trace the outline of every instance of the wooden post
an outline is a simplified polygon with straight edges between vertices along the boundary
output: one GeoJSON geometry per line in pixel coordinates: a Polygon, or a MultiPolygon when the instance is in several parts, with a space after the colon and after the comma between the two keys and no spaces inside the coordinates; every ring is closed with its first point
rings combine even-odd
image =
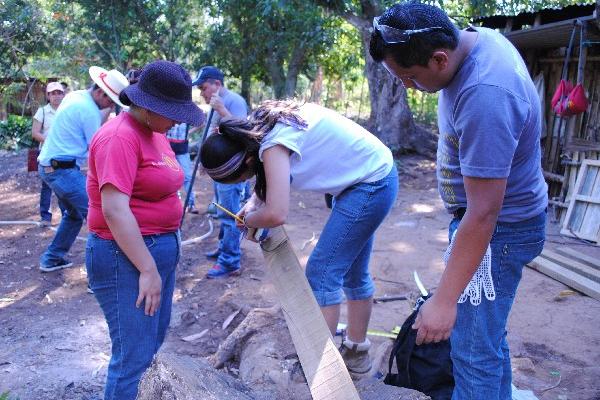
{"type": "Polygon", "coordinates": [[[277,292],[285,318],[311,393],[314,400],[358,400],[359,396],[339,352],[336,347],[298,259],[290,243],[287,235],[283,227],[270,229],[270,236],[261,245],[267,269],[277,292]]]}

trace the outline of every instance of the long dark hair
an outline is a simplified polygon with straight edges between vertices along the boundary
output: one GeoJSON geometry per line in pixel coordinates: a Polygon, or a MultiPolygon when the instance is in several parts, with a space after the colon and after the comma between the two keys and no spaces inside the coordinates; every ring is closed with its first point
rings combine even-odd
{"type": "Polygon", "coordinates": [[[202,164],[212,178],[216,181],[223,183],[234,182],[250,169],[256,177],[255,191],[259,199],[265,202],[267,192],[265,172],[263,163],[259,159],[259,150],[261,142],[268,132],[270,132],[278,121],[285,122],[295,126],[305,127],[306,123],[297,113],[300,105],[292,100],[266,100],[248,118],[248,120],[232,119],[225,120],[219,124],[219,132],[210,136],[201,147],[200,154],[202,164]],[[211,175],[210,171],[223,166],[242,152],[243,154],[243,161],[224,177],[211,175]],[[248,162],[251,157],[252,161],[248,162]]]}

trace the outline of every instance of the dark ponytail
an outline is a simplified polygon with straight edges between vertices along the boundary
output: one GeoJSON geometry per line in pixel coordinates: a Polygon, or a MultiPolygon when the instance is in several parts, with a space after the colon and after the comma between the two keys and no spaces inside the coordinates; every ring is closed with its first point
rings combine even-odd
{"type": "Polygon", "coordinates": [[[233,182],[239,179],[244,172],[251,168],[253,173],[256,177],[255,192],[259,199],[266,201],[267,186],[264,166],[259,157],[259,150],[262,140],[274,127],[276,123],[282,122],[300,129],[306,129],[307,124],[297,113],[300,105],[292,100],[266,100],[248,117],[248,120],[230,119],[221,122],[219,126],[219,134],[214,134],[207,139],[200,151],[201,161],[210,176],[209,170],[223,166],[237,154],[241,152],[245,152],[244,160],[241,165],[224,178],[215,180],[224,183],[233,182]],[[250,156],[254,158],[249,167],[246,162],[250,156]]]}
{"type": "Polygon", "coordinates": [[[219,123],[219,132],[211,135],[202,146],[200,152],[202,166],[208,170],[220,167],[226,163],[237,154],[241,152],[245,152],[245,156],[243,161],[239,167],[222,179],[212,179],[222,183],[229,183],[238,180],[248,169],[252,169],[252,173],[256,176],[255,192],[262,201],[266,201],[266,181],[263,163],[259,159],[258,153],[263,136],[252,131],[253,124],[245,120],[233,119],[229,119],[219,123]],[[246,162],[251,156],[254,160],[249,166],[246,162]]]}

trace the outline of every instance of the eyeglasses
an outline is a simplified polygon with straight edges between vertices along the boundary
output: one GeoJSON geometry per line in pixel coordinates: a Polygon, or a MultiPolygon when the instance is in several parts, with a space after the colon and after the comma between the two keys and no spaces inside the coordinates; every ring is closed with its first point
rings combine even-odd
{"type": "Polygon", "coordinates": [[[380,25],[378,22],[381,16],[373,18],[373,29],[379,32],[382,38],[386,44],[392,44],[405,43],[409,41],[411,35],[439,30],[441,30],[444,28],[438,26],[412,30],[401,30],[385,25],[380,25]]]}

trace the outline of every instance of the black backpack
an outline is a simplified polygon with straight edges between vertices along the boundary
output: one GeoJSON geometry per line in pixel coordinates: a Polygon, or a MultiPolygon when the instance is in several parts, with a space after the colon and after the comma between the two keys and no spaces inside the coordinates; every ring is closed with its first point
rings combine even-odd
{"type": "Polygon", "coordinates": [[[389,360],[389,369],[384,381],[385,384],[413,389],[423,392],[434,400],[450,400],[454,387],[453,368],[450,356],[450,341],[448,340],[437,343],[422,344],[418,346],[415,344],[417,331],[412,328],[420,307],[429,296],[418,298],[412,313],[403,324],[395,340],[389,360]],[[398,374],[392,373],[394,359],[398,369],[398,374]]]}

